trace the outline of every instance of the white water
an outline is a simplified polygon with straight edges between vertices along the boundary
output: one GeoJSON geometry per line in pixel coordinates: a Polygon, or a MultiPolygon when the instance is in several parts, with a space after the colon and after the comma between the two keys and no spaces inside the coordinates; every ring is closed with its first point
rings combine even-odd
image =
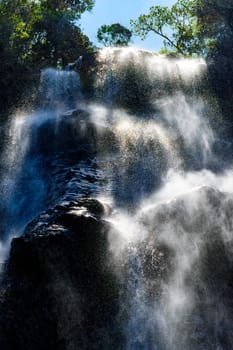
{"type": "Polygon", "coordinates": [[[59,128],[64,116],[72,113],[72,108],[76,109],[81,102],[80,83],[78,74],[74,72],[57,71],[53,69],[48,69],[42,72],[41,79],[40,95],[43,100],[41,104],[44,109],[40,108],[30,114],[26,114],[22,112],[16,112],[5,125],[5,146],[2,152],[0,160],[1,168],[0,182],[1,196],[1,202],[0,206],[2,213],[1,231],[0,235],[3,240],[0,244],[0,262],[4,261],[7,255],[12,237],[21,235],[26,224],[36,216],[42,209],[46,207],[46,197],[48,194],[48,186],[44,174],[47,170],[47,156],[52,151],[53,145],[57,142],[56,137],[59,133],[59,128]]]}
{"type": "MultiPolygon", "coordinates": [[[[202,277],[202,260],[212,232],[218,228],[218,240],[222,242],[228,254],[232,253],[229,247],[232,240],[232,219],[226,215],[223,204],[217,218],[211,195],[203,186],[207,186],[228,193],[233,192],[233,168],[231,164],[221,172],[222,160],[213,150],[218,136],[211,126],[219,124],[213,111],[198,88],[205,73],[205,62],[197,60],[170,59],[133,49],[108,49],[101,51],[99,60],[103,68],[96,77],[95,86],[97,90],[95,101],[86,101],[80,91],[80,82],[77,73],[48,70],[44,72],[41,93],[44,99],[42,112],[36,112],[30,116],[16,115],[10,127],[8,144],[2,158],[5,170],[1,186],[4,190],[3,203],[8,213],[4,223],[7,238],[20,234],[25,224],[49,204],[46,200],[49,174],[39,174],[47,171],[48,167],[43,165],[47,154],[47,148],[38,151],[38,145],[51,145],[55,141],[61,146],[63,119],[71,120],[72,132],[71,139],[87,133],[89,124],[95,129],[95,161],[107,178],[96,192],[111,202],[114,208],[112,216],[107,219],[113,227],[109,235],[110,250],[117,273],[125,285],[121,293],[121,313],[127,307],[127,316],[124,320],[125,350],[178,350],[221,349],[221,323],[230,329],[231,319],[222,305],[223,315],[218,316],[219,309],[214,306],[215,300],[202,277]],[[131,88],[136,102],[151,106],[137,112],[127,99],[127,94],[132,95],[131,88]],[[82,110],[85,115],[72,120],[72,111],[82,110]],[[200,308],[207,303],[210,311],[207,315],[194,308],[200,308]],[[28,171],[26,179],[19,182],[20,190],[16,197],[18,179],[28,171]],[[54,133],[45,133],[50,121],[55,129],[54,133]],[[28,206],[30,201],[30,209],[24,216],[24,208],[28,206]],[[204,301],[199,300],[199,287],[204,301]],[[30,196],[25,190],[30,184],[30,196]],[[208,334],[208,322],[213,323],[208,334]],[[128,77],[128,72],[133,66],[133,70],[128,77]],[[11,217],[16,218],[11,225],[11,217]]],[[[52,170],[58,154],[56,149],[49,161],[49,169],[52,170]]],[[[0,253],[5,258],[6,245],[1,244],[0,253]]],[[[87,134],[88,143],[94,143],[93,137],[87,134]]],[[[211,190],[217,198],[222,196],[215,190],[211,190]]],[[[79,167],[71,170],[81,172],[79,167]]],[[[228,344],[233,345],[229,335],[228,344]]],[[[66,141],[64,155],[68,148],[66,141]]]]}
{"type": "MultiPolygon", "coordinates": [[[[117,198],[122,187],[123,204],[130,191],[137,192],[132,201],[137,201],[137,208],[133,214],[127,210],[117,209],[109,220],[114,227],[110,235],[110,247],[116,266],[123,265],[128,271],[125,277],[126,289],[122,297],[122,309],[127,303],[129,309],[125,326],[126,343],[125,348],[131,350],[167,349],[171,350],[208,349],[231,349],[233,345],[229,332],[232,320],[224,303],[219,307],[215,305],[216,301],[202,275],[201,268],[209,240],[213,239],[214,247],[216,236],[211,237],[211,232],[217,230],[219,235],[218,240],[223,243],[228,256],[233,254],[231,249],[233,220],[224,211],[224,205],[217,218],[209,191],[219,198],[220,194],[216,190],[229,193],[233,193],[233,172],[231,163],[224,171],[216,173],[208,166],[217,156],[211,151],[216,140],[216,136],[209,123],[206,114],[208,107],[205,101],[193,91],[194,96],[191,100],[180,88],[171,95],[155,98],[155,102],[159,109],[159,118],[157,113],[147,120],[138,118],[121,110],[108,111],[103,107],[92,107],[92,116],[106,125],[109,113],[113,131],[119,146],[121,156],[113,170],[117,172],[117,195],[112,189],[113,201],[117,204],[122,204],[117,198]],[[166,257],[167,264],[171,263],[169,275],[163,278],[164,258],[168,249],[172,257],[166,257]],[[186,161],[185,157],[198,162],[197,170],[187,170],[185,165],[186,161]],[[224,347],[222,338],[224,324],[227,330],[224,347]],[[198,288],[202,290],[204,302],[200,299],[198,288]],[[161,171],[162,158],[166,160],[163,171],[161,171]],[[210,332],[206,323],[210,322],[213,328],[210,332]],[[197,308],[207,307],[206,314],[197,308]],[[150,183],[150,192],[144,185],[150,183]],[[153,271],[148,274],[148,264],[153,271]],[[182,148],[178,143],[182,139],[182,148]],[[164,253],[161,246],[166,248],[164,253]],[[156,175],[158,181],[155,185],[156,175]]],[[[150,57],[143,60],[143,66],[152,79],[164,80],[178,74],[182,82],[187,85],[193,80],[199,79],[204,69],[204,63],[192,61],[169,61],[159,57],[150,57]]],[[[140,68],[140,54],[126,49],[118,55],[116,65],[126,64],[133,58],[134,63],[140,68]]],[[[105,57],[113,53],[108,50],[101,53],[105,57]]],[[[219,159],[219,170],[221,170],[221,159],[219,159]]],[[[216,255],[216,265],[219,259],[216,255]]]]}

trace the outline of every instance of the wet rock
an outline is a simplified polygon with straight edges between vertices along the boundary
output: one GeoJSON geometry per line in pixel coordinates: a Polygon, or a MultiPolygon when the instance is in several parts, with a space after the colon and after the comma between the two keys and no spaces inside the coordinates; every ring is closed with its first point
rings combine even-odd
{"type": "Polygon", "coordinates": [[[6,268],[3,286],[4,296],[1,301],[0,333],[2,350],[36,349],[106,349],[115,348],[120,341],[120,331],[115,319],[118,308],[118,290],[116,280],[111,270],[111,259],[109,255],[107,234],[109,229],[108,225],[103,219],[105,212],[105,206],[96,200],[84,198],[80,200],[61,204],[43,213],[28,225],[23,236],[13,239],[10,255],[6,268]]]}

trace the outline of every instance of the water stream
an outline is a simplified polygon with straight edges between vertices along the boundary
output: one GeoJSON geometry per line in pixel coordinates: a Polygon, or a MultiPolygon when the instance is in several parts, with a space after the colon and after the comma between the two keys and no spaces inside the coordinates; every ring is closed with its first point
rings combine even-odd
{"type": "Polygon", "coordinates": [[[93,93],[86,98],[78,72],[47,69],[41,75],[40,103],[36,111],[28,115],[16,113],[6,127],[5,144],[1,157],[0,201],[1,231],[0,257],[2,261],[6,258],[10,239],[14,236],[22,234],[25,225],[42,211],[55,204],[86,196],[93,196],[112,203],[114,211],[107,220],[113,225],[109,236],[110,252],[118,274],[122,281],[120,318],[124,324],[125,350],[197,350],[218,349],[227,350],[233,348],[232,317],[228,300],[228,287],[217,268],[224,267],[224,273],[228,273],[226,264],[232,260],[232,229],[233,221],[229,211],[232,207],[233,174],[230,143],[223,140],[220,134],[221,118],[215,101],[209,90],[206,75],[206,66],[204,60],[167,58],[156,54],[128,48],[124,49],[104,49],[99,53],[97,66],[92,73],[93,93]]]}

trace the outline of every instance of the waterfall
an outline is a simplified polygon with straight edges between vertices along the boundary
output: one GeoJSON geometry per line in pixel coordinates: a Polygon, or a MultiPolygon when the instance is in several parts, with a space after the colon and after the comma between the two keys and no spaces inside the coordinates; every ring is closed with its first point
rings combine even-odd
{"type": "Polygon", "coordinates": [[[0,257],[4,260],[8,251],[9,241],[13,236],[22,234],[26,224],[52,205],[66,203],[81,197],[92,196],[108,202],[112,207],[112,214],[105,220],[110,224],[109,237],[109,250],[116,275],[120,282],[120,302],[118,320],[123,328],[124,350],[170,350],[233,349],[232,317],[227,295],[229,286],[221,275],[221,270],[230,274],[227,264],[232,262],[232,217],[230,213],[233,206],[232,188],[233,180],[231,149],[232,145],[221,138],[221,115],[209,87],[205,62],[201,59],[187,59],[164,56],[131,48],[119,49],[102,49],[93,63],[82,61],[84,70],[79,72],[48,69],[42,72],[37,108],[30,114],[16,113],[6,126],[5,142],[1,157],[1,189],[0,210],[2,219],[1,232],[0,257]],[[86,92],[89,83],[90,91],[86,92]]]}
{"type": "Polygon", "coordinates": [[[57,71],[53,69],[47,69],[42,72],[41,79],[40,96],[41,102],[39,107],[36,111],[29,114],[18,112],[8,121],[4,127],[5,131],[5,145],[1,157],[1,174],[0,178],[1,198],[0,210],[2,219],[0,236],[3,241],[8,241],[11,237],[16,236],[21,234],[25,225],[49,205],[48,201],[49,197],[50,177],[52,174],[49,172],[55,159],[59,157],[59,153],[65,142],[65,136],[62,140],[61,130],[64,126],[64,118],[72,113],[72,108],[76,109],[77,105],[81,102],[79,77],[77,73],[71,72],[57,71]]]}

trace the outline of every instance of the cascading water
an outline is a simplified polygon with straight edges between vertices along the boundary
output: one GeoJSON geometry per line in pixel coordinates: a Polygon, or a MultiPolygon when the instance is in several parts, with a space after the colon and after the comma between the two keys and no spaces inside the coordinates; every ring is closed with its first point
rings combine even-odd
{"type": "Polygon", "coordinates": [[[90,70],[85,65],[85,57],[80,68],[81,83],[78,72],[47,70],[43,72],[38,110],[30,115],[17,115],[12,120],[2,156],[2,170],[1,182],[2,242],[6,241],[13,235],[20,234],[26,224],[43,210],[54,204],[68,202],[84,196],[96,196],[110,202],[113,208],[111,216],[105,219],[112,225],[109,234],[109,250],[117,277],[120,281],[120,303],[118,321],[123,327],[124,350],[183,350],[232,349],[232,317],[228,300],[229,286],[221,275],[221,267],[224,273],[230,273],[224,263],[232,261],[232,230],[233,224],[230,213],[233,203],[231,195],[232,175],[230,157],[222,160],[223,142],[218,135],[221,120],[213,96],[209,93],[205,61],[170,58],[128,48],[102,50],[90,70]],[[90,82],[92,95],[87,98],[80,92],[86,90],[90,82]]]}
{"type": "MultiPolygon", "coordinates": [[[[38,98],[40,99],[38,110],[29,115],[18,113],[5,125],[5,145],[1,158],[1,178],[0,183],[2,196],[0,208],[2,221],[0,238],[4,241],[8,241],[12,236],[16,236],[21,234],[25,225],[44,209],[56,201],[57,197],[61,197],[67,182],[78,171],[74,168],[77,167],[81,178],[86,176],[88,172],[88,160],[84,159],[85,151],[75,152],[78,148],[81,130],[76,134],[75,126],[72,122],[72,112],[77,109],[81,101],[80,82],[78,74],[74,72],[58,71],[51,69],[46,69],[41,76],[41,85],[38,98]],[[79,164],[82,159],[84,164],[79,164]]],[[[66,191],[71,198],[71,191],[66,191]]],[[[91,186],[86,184],[87,189],[91,186]]]]}

